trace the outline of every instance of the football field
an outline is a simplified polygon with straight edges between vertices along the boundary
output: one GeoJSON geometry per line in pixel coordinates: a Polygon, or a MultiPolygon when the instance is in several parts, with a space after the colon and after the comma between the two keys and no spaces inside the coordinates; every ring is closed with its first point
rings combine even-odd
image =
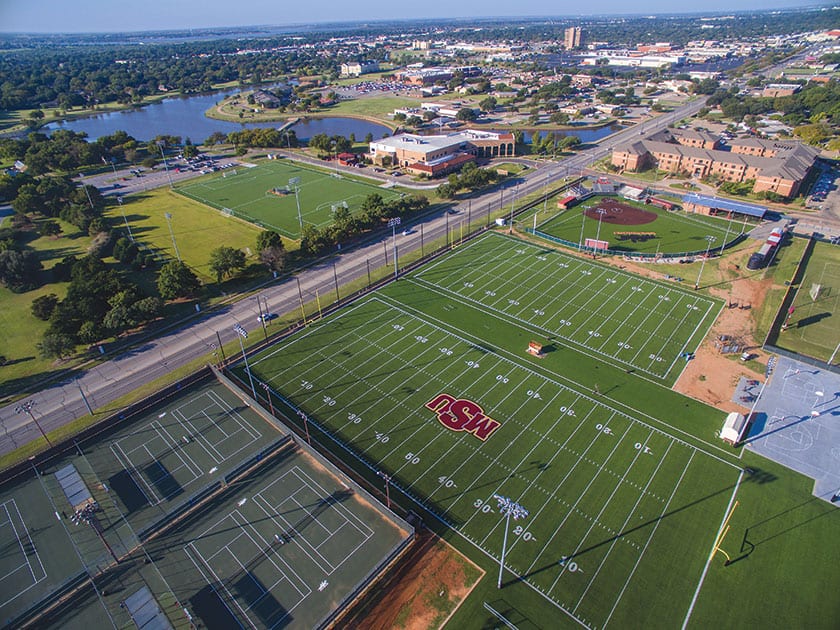
{"type": "Polygon", "coordinates": [[[346,174],[321,171],[284,159],[263,161],[250,168],[240,166],[215,173],[176,187],[177,192],[223,212],[273,230],[291,239],[300,239],[300,223],[313,225],[320,228],[330,224],[336,209],[345,207],[352,213],[356,212],[366,197],[375,193],[387,200],[398,194],[373,184],[350,178],[346,174]],[[298,201],[300,208],[300,218],[298,214],[298,201]]]}
{"type": "Polygon", "coordinates": [[[489,237],[473,241],[453,254],[427,266],[417,275],[417,281],[460,302],[465,301],[545,337],[573,345],[604,360],[622,365],[635,372],[673,384],[685,362],[683,355],[694,351],[722,307],[721,302],[676,287],[652,281],[583,259],[494,234],[489,237]]]}
{"type": "Polygon", "coordinates": [[[318,439],[323,436],[373,470],[389,474],[392,485],[424,506],[480,553],[499,561],[505,529],[495,495],[511,498],[529,511],[528,517],[510,524],[503,582],[524,581],[569,623],[591,628],[652,625],[675,627],[689,615],[714,543],[736,494],[741,470],[719,457],[717,448],[670,426],[676,417],[653,417],[608,399],[570,362],[555,372],[556,363],[512,352],[506,338],[529,335],[531,330],[549,330],[578,354],[627,379],[660,380],[673,375],[679,353],[707,330],[718,304],[653,283],[636,291],[638,279],[493,234],[452,253],[415,276],[312,326],[256,356],[250,368],[294,409],[306,413],[318,439]],[[647,317],[624,324],[624,319],[643,305],[647,317]],[[666,330],[660,326],[676,305],[680,311],[666,330]],[[608,299],[604,286],[620,290],[622,298],[608,299]],[[507,271],[495,271],[493,261],[502,261],[507,271]],[[672,297],[664,309],[660,294],[672,297]],[[647,346],[653,331],[657,346],[647,346]]]}

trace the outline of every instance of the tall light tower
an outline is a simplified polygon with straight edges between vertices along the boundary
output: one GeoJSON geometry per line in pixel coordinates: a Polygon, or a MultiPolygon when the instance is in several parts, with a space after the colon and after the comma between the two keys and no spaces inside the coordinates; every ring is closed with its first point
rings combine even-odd
{"type": "Polygon", "coordinates": [[[124,222],[128,235],[130,242],[135,242],[133,237],[130,226],[127,220],[123,205],[123,198],[121,195],[117,195],[117,201],[124,219],[124,222]]]}
{"type": "Polygon", "coordinates": [[[694,288],[695,290],[699,289],[700,283],[701,278],[705,263],[708,257],[711,245],[717,238],[711,235],[707,235],[704,240],[707,240],[707,246],[705,254],[703,258],[696,282],[694,288]]]}
{"type": "Polygon", "coordinates": [[[300,233],[302,238],[303,226],[302,218],[299,200],[299,189],[300,177],[293,177],[288,180],[288,185],[293,187],[295,195],[299,225],[300,233]]]}
{"type": "Polygon", "coordinates": [[[17,406],[15,410],[17,414],[23,413],[27,413],[34,423],[49,446],[53,447],[50,441],[39,422],[32,411],[36,401],[30,400],[24,402],[17,406]]]}
{"type": "Polygon", "coordinates": [[[157,144],[160,150],[162,157],[170,189],[173,187],[171,176],[168,170],[168,165],[165,156],[163,148],[163,141],[159,141],[157,144]]]}
{"type": "Polygon", "coordinates": [[[376,474],[384,480],[386,495],[386,506],[390,509],[391,507],[390,500],[389,485],[390,487],[391,476],[382,471],[378,471],[376,474]]]}
{"type": "Polygon", "coordinates": [[[526,518],[529,514],[528,510],[511,499],[495,493],[493,496],[498,502],[498,507],[501,515],[505,517],[505,526],[502,551],[500,563],[500,570],[497,587],[501,589],[504,565],[504,561],[506,550],[506,545],[510,519],[518,520],[522,518],[526,518]]]}
{"type": "Polygon", "coordinates": [[[401,217],[393,217],[388,222],[388,227],[392,228],[393,245],[394,263],[394,273],[395,281],[398,277],[398,269],[397,250],[395,234],[397,225],[398,227],[401,223],[401,217]]]}
{"type": "Polygon", "coordinates": [[[173,245],[178,261],[181,262],[181,259],[172,227],[171,222],[172,214],[166,211],[165,216],[167,220],[168,225],[173,245]]]}
{"type": "Polygon", "coordinates": [[[237,335],[239,340],[246,371],[248,375],[254,400],[257,401],[257,396],[253,379],[247,359],[247,356],[244,349],[243,339],[247,339],[248,335],[247,331],[238,323],[232,328],[237,335]]]}

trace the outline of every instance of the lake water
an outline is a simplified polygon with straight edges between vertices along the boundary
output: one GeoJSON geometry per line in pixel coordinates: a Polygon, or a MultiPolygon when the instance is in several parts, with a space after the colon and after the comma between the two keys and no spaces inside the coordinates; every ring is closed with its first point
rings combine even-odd
{"type": "MultiPolygon", "coordinates": [[[[239,123],[215,120],[205,117],[204,112],[228,95],[237,91],[229,91],[183,98],[171,98],[139,108],[119,112],[115,112],[46,125],[47,130],[64,129],[86,133],[91,140],[122,130],[138,140],[145,141],[157,136],[166,134],[188,138],[195,144],[201,143],[214,132],[228,133],[246,128],[279,127],[284,122],[262,123],[239,123]]],[[[342,117],[310,118],[293,126],[298,138],[307,139],[319,133],[349,137],[352,132],[360,141],[370,132],[376,139],[391,131],[386,126],[364,120],[342,117]]]]}

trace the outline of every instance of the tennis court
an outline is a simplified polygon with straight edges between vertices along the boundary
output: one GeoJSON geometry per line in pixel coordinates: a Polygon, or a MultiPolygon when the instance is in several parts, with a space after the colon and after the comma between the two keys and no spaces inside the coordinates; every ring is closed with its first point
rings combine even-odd
{"type": "Polygon", "coordinates": [[[299,447],[291,437],[244,403],[242,395],[211,379],[180,389],[175,387],[158,404],[104,432],[78,442],[62,456],[7,482],[0,493],[0,541],[5,551],[0,560],[0,613],[13,626],[33,622],[39,627],[188,627],[198,621],[205,627],[310,627],[338,612],[411,540],[413,530],[329,465],[299,447]]]}
{"type": "Polygon", "coordinates": [[[355,214],[365,199],[372,194],[379,194],[385,201],[399,195],[374,183],[342,173],[318,170],[286,159],[261,161],[251,168],[240,167],[206,176],[177,187],[175,191],[229,215],[238,217],[260,226],[272,229],[291,239],[300,239],[301,225],[313,225],[319,228],[330,225],[334,212],[345,208],[355,214]]]}

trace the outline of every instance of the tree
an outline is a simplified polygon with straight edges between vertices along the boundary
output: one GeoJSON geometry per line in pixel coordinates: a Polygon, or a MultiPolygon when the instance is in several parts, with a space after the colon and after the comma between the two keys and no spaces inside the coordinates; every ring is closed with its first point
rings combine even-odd
{"type": "Polygon", "coordinates": [[[59,333],[47,333],[40,342],[36,342],[36,347],[41,357],[46,358],[63,358],[71,353],[75,350],[75,343],[73,339],[70,335],[59,333]]]}
{"type": "Polygon", "coordinates": [[[241,270],[245,267],[246,261],[245,254],[241,250],[226,246],[220,246],[210,252],[210,261],[209,265],[210,271],[216,274],[217,282],[220,283],[225,278],[230,277],[237,271],[241,270]]]}
{"type": "Polygon", "coordinates": [[[176,261],[169,262],[162,266],[158,276],[157,283],[158,291],[163,299],[170,300],[182,297],[188,297],[192,295],[200,288],[201,284],[199,279],[189,267],[181,261],[176,261]]]}
{"type": "Polygon", "coordinates": [[[492,96],[488,96],[480,101],[479,104],[480,109],[484,112],[492,112],[496,108],[497,104],[497,99],[492,96]]]}
{"type": "Polygon", "coordinates": [[[26,291],[38,286],[38,274],[43,267],[35,252],[28,250],[20,251],[13,249],[8,249],[0,253],[0,284],[4,285],[13,291],[18,292],[26,291]]]}
{"type": "Polygon", "coordinates": [[[43,321],[48,321],[59,301],[56,295],[51,293],[51,294],[40,296],[34,299],[31,306],[32,314],[37,318],[43,321]]]}
{"type": "Polygon", "coordinates": [[[550,115],[550,120],[553,124],[564,125],[569,122],[569,117],[567,113],[561,112],[555,112],[550,115]]]}
{"type": "Polygon", "coordinates": [[[257,239],[257,250],[261,262],[267,266],[270,270],[280,272],[285,267],[286,253],[282,239],[278,233],[274,231],[268,230],[258,234],[257,239]]]}
{"type": "Polygon", "coordinates": [[[43,221],[39,226],[39,232],[42,236],[49,237],[56,237],[60,235],[62,231],[60,226],[58,222],[54,221],[43,221]]]}
{"type": "Polygon", "coordinates": [[[471,108],[467,107],[460,109],[456,115],[456,120],[467,122],[471,122],[476,120],[477,116],[476,112],[471,108]]]}

